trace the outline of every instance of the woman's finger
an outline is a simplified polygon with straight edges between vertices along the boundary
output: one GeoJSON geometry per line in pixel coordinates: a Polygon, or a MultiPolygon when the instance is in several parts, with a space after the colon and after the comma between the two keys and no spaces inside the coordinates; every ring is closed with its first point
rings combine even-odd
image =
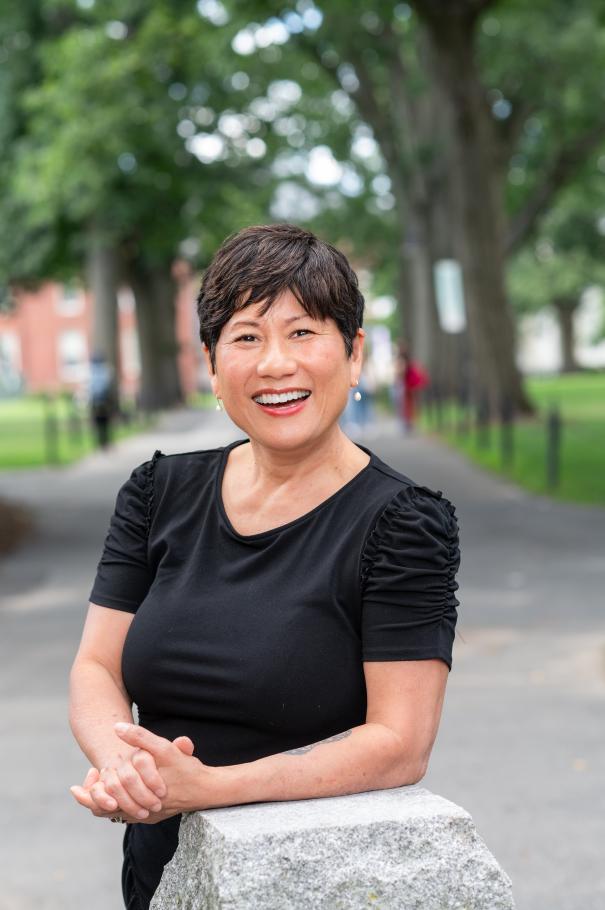
{"type": "Polygon", "coordinates": [[[118,801],[110,794],[106,790],[103,781],[97,781],[88,788],[88,793],[92,800],[95,807],[104,812],[111,812],[116,810],[119,805],[118,801]]]}
{"type": "Polygon", "coordinates": [[[145,750],[138,749],[132,756],[131,759],[132,764],[140,776],[143,782],[157,797],[161,798],[166,795],[166,787],[164,781],[157,768],[155,760],[151,754],[145,750]]]}
{"type": "Polygon", "coordinates": [[[80,786],[76,785],[70,787],[70,791],[78,803],[86,808],[91,809],[93,808],[94,804],[87,790],[80,786]]]}
{"type": "MultiPolygon", "coordinates": [[[[142,778],[138,768],[134,766],[131,760],[123,763],[115,769],[117,779],[115,785],[119,790],[113,787],[114,780],[112,777],[112,786],[109,790],[126,810],[132,812],[131,805],[123,800],[122,793],[126,794],[131,801],[140,808],[155,812],[161,811],[162,805],[156,793],[148,787],[142,778]]],[[[163,785],[162,778],[157,774],[157,785],[163,785]]],[[[137,817],[144,818],[140,813],[137,817]]]]}
{"type": "Polygon", "coordinates": [[[87,790],[79,786],[74,786],[69,789],[77,802],[85,808],[89,809],[95,816],[100,817],[104,814],[103,813],[92,798],[89,790],[87,790]]]}
{"type": "Polygon", "coordinates": [[[118,810],[134,817],[138,820],[146,819],[149,815],[149,810],[131,797],[128,792],[122,785],[115,769],[107,769],[104,773],[104,780],[96,783],[90,789],[90,794],[96,805],[103,812],[114,812],[118,810]]]}
{"type": "Polygon", "coordinates": [[[130,724],[123,722],[119,722],[114,725],[114,730],[119,737],[130,745],[150,752],[155,759],[166,759],[170,754],[173,749],[173,745],[171,741],[163,737],[158,736],[140,725],[130,724]]]}
{"type": "Polygon", "coordinates": [[[85,789],[89,787],[99,779],[100,773],[98,769],[92,766],[87,773],[82,785],[85,789]]]}
{"type": "Polygon", "coordinates": [[[89,809],[95,817],[102,818],[110,818],[114,815],[118,814],[120,818],[131,823],[138,821],[133,817],[129,816],[120,809],[116,814],[116,810],[106,812],[99,809],[92,798],[89,792],[82,787],[73,785],[70,789],[77,802],[85,808],[89,809]]]}
{"type": "Polygon", "coordinates": [[[192,756],[194,752],[194,745],[192,740],[187,736],[181,736],[173,740],[173,744],[177,746],[182,753],[192,756]]]}

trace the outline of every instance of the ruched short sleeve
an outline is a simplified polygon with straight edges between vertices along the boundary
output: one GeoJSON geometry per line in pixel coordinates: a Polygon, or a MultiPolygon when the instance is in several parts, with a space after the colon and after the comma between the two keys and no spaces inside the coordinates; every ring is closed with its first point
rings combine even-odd
{"type": "Polygon", "coordinates": [[[153,476],[155,463],[161,454],[157,450],[152,459],[135,468],[130,477],[119,490],[90,597],[90,601],[99,605],[134,613],[147,594],[153,580],[153,576],[148,557],[148,539],[153,499],[153,476]]]}
{"type": "Polygon", "coordinates": [[[451,670],[453,642],[459,602],[455,596],[458,586],[456,575],[460,561],[458,526],[454,506],[437,491],[418,486],[409,486],[401,489],[382,512],[366,541],[361,562],[362,600],[362,659],[370,661],[405,660],[441,658],[451,670]]]}

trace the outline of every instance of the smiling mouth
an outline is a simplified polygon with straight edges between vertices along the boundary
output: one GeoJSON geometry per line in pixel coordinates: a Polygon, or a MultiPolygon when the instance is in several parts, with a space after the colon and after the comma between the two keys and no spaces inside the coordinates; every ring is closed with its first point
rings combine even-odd
{"type": "Polygon", "coordinates": [[[284,408],[291,407],[292,405],[305,400],[311,395],[311,391],[302,389],[280,393],[264,393],[253,397],[254,402],[262,406],[268,406],[272,408],[284,408]]]}

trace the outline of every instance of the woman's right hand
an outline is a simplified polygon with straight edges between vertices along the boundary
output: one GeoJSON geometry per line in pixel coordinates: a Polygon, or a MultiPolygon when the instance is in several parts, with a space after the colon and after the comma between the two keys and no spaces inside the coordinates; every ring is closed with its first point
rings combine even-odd
{"type": "MultiPolygon", "coordinates": [[[[73,794],[80,803],[77,791],[81,791],[80,796],[88,795],[88,802],[92,801],[91,812],[95,806],[100,813],[114,812],[120,810],[126,815],[141,820],[147,819],[151,812],[160,812],[162,807],[161,799],[166,793],[166,788],[152,755],[145,750],[133,749],[129,754],[121,755],[112,762],[101,769],[92,769],[88,772],[83,786],[71,788],[73,794]]],[[[193,754],[194,746],[189,738],[183,736],[173,740],[181,751],[189,755],[193,754]]]]}
{"type": "MultiPolygon", "coordinates": [[[[70,722],[75,736],[84,753],[95,764],[83,785],[73,787],[72,792],[76,800],[95,814],[114,813],[120,810],[131,819],[144,812],[146,818],[160,802],[166,790],[153,756],[126,743],[110,730],[114,721],[132,722],[132,702],[124,685],[121,668],[124,645],[134,614],[101,606],[91,601],[82,636],[82,640],[70,676],[70,722]]],[[[187,737],[179,737],[179,747],[190,755],[194,746],[187,737]]]]}

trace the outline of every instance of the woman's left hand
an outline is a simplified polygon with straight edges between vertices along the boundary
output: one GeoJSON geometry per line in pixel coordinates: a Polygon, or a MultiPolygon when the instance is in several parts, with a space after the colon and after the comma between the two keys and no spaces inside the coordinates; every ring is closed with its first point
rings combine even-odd
{"type": "Polygon", "coordinates": [[[96,787],[97,794],[101,792],[106,793],[100,772],[97,768],[91,767],[87,773],[82,785],[75,785],[70,788],[71,793],[79,804],[90,811],[97,818],[110,818],[115,817],[131,823],[154,823],[163,819],[161,813],[150,813],[144,821],[131,816],[119,807],[111,811],[101,809],[98,803],[93,797],[91,788],[96,787]]]}
{"type": "Polygon", "coordinates": [[[119,808],[113,811],[101,811],[88,791],[99,782],[99,771],[91,768],[82,787],[72,787],[72,792],[77,801],[98,817],[108,818],[118,816],[131,823],[153,824],[180,813],[205,808],[212,804],[213,776],[215,769],[205,765],[191,754],[192,744],[188,737],[179,737],[174,742],[152,733],[139,725],[122,723],[115,726],[115,733],[128,744],[151,754],[166,787],[166,795],[161,799],[162,809],[158,812],[151,812],[146,819],[131,818],[119,808]]]}

